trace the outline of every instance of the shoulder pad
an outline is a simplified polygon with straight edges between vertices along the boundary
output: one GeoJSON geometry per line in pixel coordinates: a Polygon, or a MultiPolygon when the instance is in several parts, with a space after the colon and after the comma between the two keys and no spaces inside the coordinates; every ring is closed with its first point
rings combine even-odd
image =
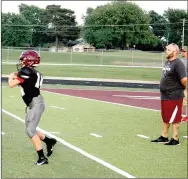
{"type": "Polygon", "coordinates": [[[24,79],[29,79],[31,75],[32,76],[34,73],[33,69],[27,67],[23,67],[23,69],[22,67],[18,73],[18,76],[24,79]]]}

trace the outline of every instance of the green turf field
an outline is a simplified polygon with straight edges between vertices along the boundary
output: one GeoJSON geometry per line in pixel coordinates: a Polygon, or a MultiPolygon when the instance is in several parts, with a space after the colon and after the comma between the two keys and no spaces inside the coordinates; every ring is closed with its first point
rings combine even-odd
{"type": "Polygon", "coordinates": [[[18,117],[24,120],[24,111],[25,107],[20,96],[20,90],[18,87],[11,89],[7,87],[2,87],[2,107],[3,111],[2,116],[2,177],[5,178],[94,178],[125,178],[119,171],[123,171],[123,173],[139,178],[187,178],[187,139],[182,137],[187,135],[187,125],[183,124],[180,128],[180,146],[165,146],[161,144],[150,144],[149,139],[139,138],[136,134],[142,134],[154,138],[160,134],[161,128],[161,121],[160,112],[146,110],[133,108],[107,103],[68,96],[44,92],[42,93],[46,102],[46,110],[39,125],[39,127],[47,132],[58,132],[54,135],[61,141],[65,140],[76,148],[72,149],[64,141],[64,145],[59,141],[55,147],[54,153],[49,159],[49,164],[44,166],[35,166],[34,163],[37,156],[33,149],[32,145],[27,137],[24,133],[24,124],[18,117]],[[86,152],[91,155],[86,156],[78,152],[78,148],[86,152]],[[97,138],[89,134],[92,133],[101,134],[102,138],[97,138]],[[56,109],[51,107],[52,105],[64,108],[64,110],[56,109]],[[95,156],[96,161],[92,160],[90,156],[95,156]],[[106,164],[101,165],[101,160],[106,164]],[[105,162],[108,162],[109,169],[105,162]]]}
{"type": "MultiPolygon", "coordinates": [[[[121,68],[101,67],[103,68],[97,67],[89,67],[61,66],[49,66],[41,65],[37,68],[44,76],[65,77],[71,77],[92,78],[99,78],[114,79],[133,80],[154,81],[159,81],[161,76],[161,69],[154,69],[146,68],[148,69],[140,68],[121,68]]],[[[9,74],[12,72],[17,71],[16,66],[14,65],[4,65],[3,63],[2,68],[2,74],[9,74]]]]}

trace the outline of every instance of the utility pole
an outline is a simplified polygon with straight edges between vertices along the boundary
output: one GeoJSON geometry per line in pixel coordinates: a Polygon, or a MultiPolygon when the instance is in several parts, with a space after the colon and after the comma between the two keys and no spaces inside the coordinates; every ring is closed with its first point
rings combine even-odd
{"type": "Polygon", "coordinates": [[[186,21],[184,17],[183,21],[183,25],[182,38],[182,49],[184,45],[184,31],[185,21],[186,21]]]}

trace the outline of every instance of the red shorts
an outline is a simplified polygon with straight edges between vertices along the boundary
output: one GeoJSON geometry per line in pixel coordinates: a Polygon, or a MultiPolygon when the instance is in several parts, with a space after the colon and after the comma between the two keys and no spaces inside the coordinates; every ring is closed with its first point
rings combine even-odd
{"type": "Polygon", "coordinates": [[[161,112],[162,118],[164,123],[177,123],[181,122],[182,116],[182,109],[183,97],[182,99],[174,100],[161,100],[161,112]]]}

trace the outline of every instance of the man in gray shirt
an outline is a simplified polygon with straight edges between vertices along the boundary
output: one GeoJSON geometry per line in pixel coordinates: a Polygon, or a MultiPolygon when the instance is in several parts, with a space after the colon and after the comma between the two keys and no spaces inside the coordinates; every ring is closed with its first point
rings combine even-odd
{"type": "MultiPolygon", "coordinates": [[[[188,66],[187,68],[188,64],[188,56],[187,58],[188,54],[188,50],[187,46],[184,46],[181,50],[181,54],[182,58],[181,60],[185,66],[187,75],[188,78],[188,66]]],[[[188,105],[187,100],[188,96],[187,95],[187,87],[184,91],[184,94],[185,96],[183,100],[183,108],[185,109],[182,109],[186,112],[186,116],[184,118],[183,116],[182,122],[188,122],[188,114],[187,103],[188,105]]]]}
{"type": "Polygon", "coordinates": [[[179,145],[179,139],[178,135],[179,131],[180,123],[182,119],[182,106],[184,95],[184,89],[186,88],[187,80],[186,74],[185,67],[181,60],[179,59],[178,58],[179,48],[176,44],[172,43],[166,47],[167,61],[166,61],[162,70],[162,75],[160,83],[161,103],[162,126],[162,132],[160,137],[154,140],[151,140],[151,142],[161,143],[165,143],[165,145],[179,145]],[[168,136],[170,124],[172,127],[172,137],[170,141],[168,140],[168,136]]]}

